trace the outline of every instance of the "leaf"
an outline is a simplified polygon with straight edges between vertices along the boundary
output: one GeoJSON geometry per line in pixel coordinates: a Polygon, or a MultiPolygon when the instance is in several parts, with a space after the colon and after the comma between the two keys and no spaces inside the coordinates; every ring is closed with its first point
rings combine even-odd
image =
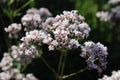
{"type": "Polygon", "coordinates": [[[7,0],[10,1],[6,4],[9,6],[13,4],[14,2],[14,0],[7,0]]]}

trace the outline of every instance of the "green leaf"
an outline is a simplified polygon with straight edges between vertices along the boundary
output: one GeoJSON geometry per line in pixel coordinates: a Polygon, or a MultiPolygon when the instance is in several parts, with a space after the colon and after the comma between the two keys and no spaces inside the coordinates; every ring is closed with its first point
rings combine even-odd
{"type": "Polygon", "coordinates": [[[8,0],[7,6],[8,5],[9,6],[13,4],[14,2],[14,0],[8,0]]]}

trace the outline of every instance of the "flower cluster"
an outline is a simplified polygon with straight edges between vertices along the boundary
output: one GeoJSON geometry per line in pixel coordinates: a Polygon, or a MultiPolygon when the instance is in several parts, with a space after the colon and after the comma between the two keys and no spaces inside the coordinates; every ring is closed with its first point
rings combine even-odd
{"type": "Polygon", "coordinates": [[[120,6],[115,6],[117,7],[112,8],[111,12],[112,18],[113,20],[113,18],[118,19],[120,19],[120,6]]]}
{"type": "Polygon", "coordinates": [[[7,27],[9,28],[5,28],[5,31],[9,33],[9,38],[18,38],[20,36],[18,35],[21,30],[22,29],[21,24],[13,23],[12,24],[7,27]]]}
{"type": "Polygon", "coordinates": [[[39,25],[41,22],[41,18],[39,14],[27,14],[23,16],[21,20],[23,25],[25,26],[25,30],[24,28],[25,31],[30,30],[36,29],[39,25]]]}
{"type": "Polygon", "coordinates": [[[34,8],[28,9],[26,13],[29,14],[39,14],[41,17],[42,21],[46,20],[48,17],[52,16],[52,12],[51,14],[50,11],[46,8],[43,7],[39,9],[34,8]]]}
{"type": "Polygon", "coordinates": [[[56,16],[55,19],[57,22],[56,22],[52,25],[55,27],[53,32],[54,34],[60,30],[63,31],[61,30],[66,31],[67,31],[68,34],[67,35],[73,38],[79,38],[77,37],[82,38],[87,38],[89,35],[90,29],[88,25],[86,24],[88,23],[85,23],[84,19],[85,21],[84,17],[83,17],[80,15],[78,15],[77,11],[73,10],[74,11],[63,11],[63,14],[59,15],[56,16]]]}
{"type": "Polygon", "coordinates": [[[68,31],[69,32],[69,36],[72,37],[78,37],[87,38],[89,35],[90,29],[88,25],[87,26],[87,22],[86,24],[85,21],[84,16],[83,18],[80,14],[79,16],[76,10],[72,10],[74,11],[63,11],[63,14],[59,15],[58,15],[54,18],[48,18],[42,26],[43,26],[43,30],[44,29],[49,31],[50,29],[53,33],[59,31],[61,29],[65,31],[68,31]],[[46,27],[44,26],[48,25],[48,27],[46,27]]]}
{"type": "Polygon", "coordinates": [[[82,52],[80,55],[82,56],[80,57],[87,58],[86,62],[87,62],[89,69],[97,69],[99,73],[101,73],[103,69],[104,70],[105,69],[107,64],[106,59],[107,55],[108,55],[107,51],[107,47],[106,47],[100,43],[99,42],[95,44],[94,42],[90,41],[86,42],[85,42],[83,46],[81,46],[82,52]]]}
{"type": "Polygon", "coordinates": [[[43,29],[45,28],[46,31],[47,29],[49,33],[51,30],[51,34],[52,33],[54,37],[53,36],[53,40],[49,45],[49,50],[53,50],[57,48],[59,49],[63,48],[70,49],[74,48],[78,48],[80,45],[77,39],[80,38],[82,38],[83,39],[88,37],[89,35],[90,29],[87,23],[85,23],[84,19],[85,21],[84,17],[83,17],[80,15],[78,15],[77,11],[73,10],[74,11],[63,11],[63,14],[59,15],[58,15],[54,18],[48,18],[45,23],[43,23],[43,29]],[[48,25],[48,27],[44,27],[46,25],[48,25]],[[56,44],[53,44],[54,43],[56,44]]]}
{"type": "Polygon", "coordinates": [[[110,16],[109,12],[101,11],[99,13],[98,11],[96,15],[99,19],[100,18],[101,21],[106,21],[110,20],[111,16],[110,16]]]}
{"type": "MultiPolygon", "coordinates": [[[[14,69],[14,64],[13,60],[17,58],[18,58],[18,54],[14,55],[12,55],[13,53],[17,53],[19,52],[15,52],[18,50],[15,50],[11,52],[11,55],[10,53],[4,53],[4,55],[0,63],[0,67],[2,70],[2,72],[0,72],[0,80],[38,80],[32,75],[34,74],[24,74],[20,73],[19,69],[15,68],[14,69]]],[[[17,47],[16,46],[12,46],[12,49],[16,49],[17,47]]],[[[23,59],[22,57],[21,60],[23,59]]]]}
{"type": "Polygon", "coordinates": [[[6,70],[13,66],[13,60],[19,62],[21,66],[22,65],[25,65],[23,64],[30,63],[31,62],[33,58],[37,57],[38,53],[38,52],[37,48],[33,45],[29,45],[29,46],[24,44],[23,42],[22,44],[21,44],[18,46],[13,45],[10,49],[10,53],[4,53],[4,56],[1,61],[0,66],[2,69],[2,70],[6,70]]]}
{"type": "Polygon", "coordinates": [[[47,18],[45,22],[42,23],[39,27],[47,31],[48,32],[52,32],[50,31],[55,29],[56,28],[52,25],[56,22],[57,22],[55,18],[51,17],[47,18]]]}
{"type": "Polygon", "coordinates": [[[98,80],[120,80],[120,70],[116,71],[113,71],[111,76],[103,75],[105,76],[101,79],[98,80]]]}
{"type": "Polygon", "coordinates": [[[43,30],[32,30],[34,31],[27,32],[25,37],[21,37],[23,38],[21,40],[27,45],[31,44],[29,43],[34,43],[38,45],[41,45],[42,43],[46,43],[46,44],[50,42],[51,42],[52,39],[49,33],[48,35],[47,32],[43,30]]]}
{"type": "Polygon", "coordinates": [[[34,77],[34,75],[30,73],[28,74],[24,74],[20,73],[18,69],[12,68],[6,71],[0,72],[0,80],[38,80],[38,79],[34,77]]]}
{"type": "MultiPolygon", "coordinates": [[[[49,18],[38,27],[41,27],[41,30],[34,30],[26,33],[26,36],[21,39],[24,43],[28,44],[32,42],[33,43],[37,43],[39,45],[44,44],[48,44],[49,46],[49,50],[59,49],[63,48],[70,49],[74,48],[78,48],[80,45],[77,39],[81,38],[83,39],[88,37],[89,35],[90,29],[87,23],[85,23],[84,19],[85,18],[80,15],[78,15],[77,11],[73,10],[75,11],[64,11],[63,14],[59,15],[58,15],[54,18],[49,18]]],[[[34,9],[32,9],[32,11],[28,10],[27,12],[29,13],[33,13],[33,11],[36,12],[37,13],[38,11],[34,9]]]]}
{"type": "Polygon", "coordinates": [[[43,22],[49,17],[52,16],[52,15],[47,8],[41,8],[39,9],[33,8],[29,9],[28,9],[26,13],[28,13],[22,17],[21,21],[22,23],[25,27],[25,29],[23,30],[28,31],[33,30],[39,28],[39,25],[43,22]]]}
{"type": "Polygon", "coordinates": [[[120,2],[120,0],[109,0],[108,3],[111,4],[115,4],[120,2]]]}
{"type": "Polygon", "coordinates": [[[19,45],[21,51],[20,52],[21,56],[23,54],[32,56],[34,59],[35,55],[39,54],[38,53],[38,51],[36,47],[37,46],[31,45],[27,45],[23,43],[21,45],[20,43],[20,47],[19,45]],[[33,56],[33,54],[34,54],[34,55],[33,56]]]}
{"type": "Polygon", "coordinates": [[[31,62],[33,58],[37,57],[38,53],[38,51],[36,47],[37,46],[31,45],[26,45],[23,43],[22,43],[18,46],[12,46],[11,49],[11,53],[10,54],[12,58],[16,61],[20,63],[20,65],[24,65],[31,62]]]}
{"type": "Polygon", "coordinates": [[[2,59],[0,63],[0,68],[3,70],[7,70],[13,66],[13,60],[10,55],[11,54],[5,53],[4,52],[4,57],[2,59]]]}
{"type": "MultiPolygon", "coordinates": [[[[109,20],[114,21],[115,21],[115,22],[119,20],[120,20],[120,6],[118,5],[117,7],[117,4],[114,8],[113,6],[110,11],[100,11],[96,13],[96,15],[99,19],[100,18],[101,21],[111,21],[109,20]]],[[[109,0],[108,4],[107,4],[108,6],[110,2],[110,4],[115,4],[120,3],[120,0],[109,0]]]]}

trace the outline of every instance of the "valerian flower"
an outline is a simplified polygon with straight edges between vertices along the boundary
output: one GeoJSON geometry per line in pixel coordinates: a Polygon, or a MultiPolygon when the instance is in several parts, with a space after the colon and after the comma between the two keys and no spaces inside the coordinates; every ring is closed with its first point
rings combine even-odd
{"type": "Polygon", "coordinates": [[[39,9],[39,13],[43,22],[47,19],[47,18],[52,16],[52,13],[46,8],[43,7],[39,9]]]}
{"type": "Polygon", "coordinates": [[[109,0],[108,3],[111,4],[115,4],[120,2],[120,0],[109,0]]]}
{"type": "Polygon", "coordinates": [[[24,43],[20,43],[22,44],[18,44],[20,45],[18,46],[13,45],[10,49],[10,55],[13,60],[17,62],[21,65],[23,65],[27,63],[30,63],[34,57],[35,58],[36,58],[38,54],[38,50],[37,50],[36,46],[32,45],[27,45],[24,43]]]}
{"type": "Polygon", "coordinates": [[[39,29],[39,25],[41,25],[43,21],[44,22],[48,17],[52,16],[52,15],[47,8],[43,8],[43,7],[39,9],[34,8],[28,9],[26,13],[22,18],[21,21],[24,26],[25,26],[24,30],[27,31],[34,30],[35,29],[39,29]]]}
{"type": "Polygon", "coordinates": [[[104,69],[106,69],[107,62],[106,59],[108,54],[107,51],[107,47],[106,47],[100,43],[99,42],[97,43],[91,42],[93,41],[87,41],[89,42],[85,42],[84,45],[81,46],[82,52],[80,55],[82,56],[80,57],[86,58],[86,61],[88,65],[89,70],[90,69],[97,69],[100,74],[104,69]]]}
{"type": "Polygon", "coordinates": [[[20,73],[20,71],[19,70],[15,68],[12,68],[6,71],[0,72],[0,80],[39,80],[36,78],[35,77],[34,75],[30,73],[26,74],[20,73]]]}
{"type": "Polygon", "coordinates": [[[109,12],[105,11],[99,11],[101,12],[97,12],[96,16],[99,18],[100,18],[101,21],[106,21],[110,20],[111,16],[109,12]]]}
{"type": "Polygon", "coordinates": [[[117,6],[111,9],[111,18],[114,19],[120,19],[120,6],[117,6]]]}
{"type": "Polygon", "coordinates": [[[40,15],[40,16],[42,20],[43,23],[47,18],[52,16],[52,13],[46,8],[42,7],[38,9],[34,8],[29,9],[25,12],[28,14],[36,14],[40,15]]]}
{"type": "Polygon", "coordinates": [[[102,79],[98,79],[101,80],[120,80],[120,70],[116,71],[113,71],[111,76],[104,75],[102,79]]]}
{"type": "Polygon", "coordinates": [[[26,31],[33,30],[37,28],[38,28],[41,23],[41,18],[39,14],[27,14],[23,16],[21,20],[22,23],[25,27],[24,31],[25,30],[26,31]]]}
{"type": "Polygon", "coordinates": [[[10,69],[13,65],[13,60],[9,53],[4,53],[4,55],[0,63],[0,68],[5,71],[6,70],[10,69]]]}
{"type": "Polygon", "coordinates": [[[19,37],[18,33],[19,35],[19,33],[22,29],[21,24],[13,23],[12,24],[8,26],[9,27],[4,29],[6,33],[7,31],[9,34],[9,38],[15,38],[15,39],[19,37]]]}
{"type": "Polygon", "coordinates": [[[120,5],[119,7],[120,0],[109,0],[107,5],[111,6],[110,5],[110,3],[112,7],[113,4],[117,4],[117,5],[110,8],[109,11],[101,11],[97,12],[96,16],[102,21],[110,21],[110,20],[114,22],[118,22],[120,18],[120,5]]]}
{"type": "Polygon", "coordinates": [[[44,26],[48,24],[48,27],[45,27],[45,31],[46,30],[53,35],[53,40],[58,44],[54,46],[53,46],[52,42],[50,45],[49,43],[49,50],[54,49],[61,49],[61,48],[65,49],[69,49],[78,48],[80,45],[78,41],[78,39],[83,39],[88,37],[89,35],[90,30],[91,30],[87,23],[85,23],[85,21],[84,17],[83,17],[80,15],[78,15],[77,11],[73,10],[74,11],[63,11],[63,14],[58,15],[54,18],[51,18],[47,19],[43,26],[43,30],[44,28],[44,26]]]}
{"type": "Polygon", "coordinates": [[[36,44],[37,42],[37,45],[42,45],[40,44],[46,43],[46,44],[50,42],[51,42],[52,39],[50,33],[49,35],[46,31],[42,30],[32,30],[34,31],[26,32],[26,36],[25,37],[21,37],[23,38],[21,39],[24,43],[29,45],[31,43],[35,43],[36,44]]]}

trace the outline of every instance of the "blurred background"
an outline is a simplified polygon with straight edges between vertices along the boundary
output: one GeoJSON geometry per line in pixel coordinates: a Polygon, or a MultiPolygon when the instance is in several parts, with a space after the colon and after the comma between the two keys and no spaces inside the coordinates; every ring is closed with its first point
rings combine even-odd
{"type": "MultiPolygon", "coordinates": [[[[7,52],[9,47],[10,47],[9,44],[10,39],[8,38],[7,33],[4,32],[4,28],[14,22],[16,23],[20,23],[21,22],[21,18],[26,12],[26,10],[33,7],[36,8],[44,7],[49,9],[52,14],[53,12],[53,16],[55,16],[62,13],[62,11],[67,10],[71,11],[72,10],[78,10],[78,13],[83,16],[85,17],[86,21],[89,25],[91,28],[91,30],[89,38],[84,41],[90,40],[96,42],[100,42],[106,46],[108,47],[108,51],[109,55],[107,59],[108,63],[107,69],[101,74],[97,74],[99,73],[95,70],[88,71],[90,70],[88,70],[73,77],[68,80],[96,80],[101,77],[104,75],[102,74],[111,75],[112,70],[119,70],[120,68],[120,18],[111,18],[111,20],[107,21],[101,21],[96,17],[96,13],[99,11],[103,10],[104,11],[110,11],[112,7],[120,5],[119,3],[113,5],[107,4],[108,2],[108,0],[32,0],[0,0],[0,60],[2,57],[4,52],[7,52]]],[[[25,73],[29,72],[33,72],[40,80],[54,80],[54,77],[51,76],[52,74],[42,62],[37,63],[38,60],[34,59],[36,60],[33,60],[34,65],[32,63],[25,72],[25,73]],[[35,65],[37,65],[37,66],[33,66],[35,65]]],[[[68,56],[67,66],[65,72],[65,74],[68,74],[72,72],[76,72],[76,71],[81,69],[81,67],[87,65],[79,62],[83,61],[85,61],[80,58],[80,56],[77,56],[81,53],[77,53],[77,50],[73,51],[70,51],[71,54],[69,55],[68,56]],[[73,63],[70,62],[73,61],[73,63]]],[[[52,65],[55,69],[57,65],[56,64],[58,61],[58,55],[56,54],[47,54],[50,53],[57,53],[55,52],[50,52],[46,51],[46,48],[44,47],[45,48],[44,53],[45,51],[45,57],[51,65],[52,65]]],[[[15,44],[13,39],[12,45],[13,44],[15,44]]],[[[120,12],[119,15],[120,17],[120,12]]]]}

